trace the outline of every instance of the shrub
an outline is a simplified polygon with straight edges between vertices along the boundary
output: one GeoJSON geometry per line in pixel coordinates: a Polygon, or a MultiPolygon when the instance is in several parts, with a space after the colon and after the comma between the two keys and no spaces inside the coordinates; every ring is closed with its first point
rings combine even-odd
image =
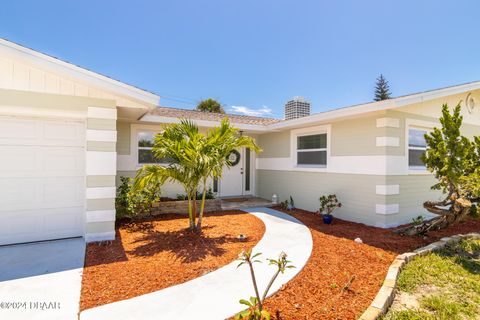
{"type": "Polygon", "coordinates": [[[415,225],[419,225],[423,223],[424,221],[424,217],[421,215],[418,216],[414,218],[412,218],[412,224],[415,225]]]}
{"type": "Polygon", "coordinates": [[[295,204],[292,196],[290,196],[289,199],[283,201],[279,204],[282,209],[285,210],[291,210],[295,209],[295,204]]]}
{"type": "Polygon", "coordinates": [[[336,208],[340,208],[342,205],[338,200],[335,194],[333,194],[326,196],[322,196],[319,198],[320,204],[319,213],[322,214],[327,215],[331,215],[336,208]]]}
{"type": "Polygon", "coordinates": [[[120,177],[121,183],[117,190],[116,204],[117,218],[121,219],[122,218],[129,217],[140,214],[149,214],[153,203],[159,201],[160,197],[160,184],[150,184],[148,188],[144,188],[140,191],[136,192],[132,191],[132,179],[127,177],[120,177]]]}

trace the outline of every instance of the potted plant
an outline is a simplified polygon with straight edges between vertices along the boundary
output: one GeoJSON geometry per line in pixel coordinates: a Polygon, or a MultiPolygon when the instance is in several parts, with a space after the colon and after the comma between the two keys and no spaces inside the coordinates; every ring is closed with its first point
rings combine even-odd
{"type": "Polygon", "coordinates": [[[331,223],[333,219],[332,213],[336,208],[340,208],[342,205],[338,200],[335,194],[333,194],[326,196],[322,196],[319,198],[320,204],[319,213],[323,215],[323,222],[326,224],[331,224],[331,223]]]}

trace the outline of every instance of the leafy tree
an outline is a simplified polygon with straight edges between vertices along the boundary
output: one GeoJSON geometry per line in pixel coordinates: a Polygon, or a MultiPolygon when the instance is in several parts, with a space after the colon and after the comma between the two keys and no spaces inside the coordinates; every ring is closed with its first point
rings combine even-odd
{"type": "Polygon", "coordinates": [[[461,135],[460,131],[463,120],[460,103],[454,108],[453,113],[449,112],[448,107],[445,103],[442,107],[442,116],[439,120],[443,128],[434,128],[433,132],[425,135],[427,150],[422,159],[429,171],[433,173],[438,182],[431,189],[444,191],[445,197],[442,201],[426,201],[423,206],[430,212],[438,216],[434,219],[400,230],[401,233],[410,234],[423,234],[431,230],[437,230],[449,226],[465,219],[471,211],[472,204],[480,202],[480,137],[475,137],[473,141],[461,135]]]}
{"type": "Polygon", "coordinates": [[[391,94],[389,84],[382,74],[380,74],[380,75],[376,80],[374,101],[379,101],[389,99],[391,98],[391,94]]]}
{"type": "Polygon", "coordinates": [[[137,173],[134,183],[134,190],[141,190],[147,186],[168,181],[176,182],[183,186],[188,200],[189,229],[201,230],[202,219],[204,211],[206,195],[208,191],[207,183],[209,179],[221,178],[224,166],[230,166],[227,157],[233,150],[246,146],[256,152],[261,151],[252,138],[245,136],[240,136],[237,128],[232,127],[227,119],[222,120],[220,126],[208,131],[207,134],[200,133],[198,126],[190,120],[182,119],[180,123],[167,125],[162,133],[156,135],[152,151],[156,159],[167,158],[171,161],[167,166],[155,165],[144,165],[137,173]],[[202,189],[199,218],[197,224],[197,206],[196,199],[200,185],[202,189]]]}
{"type": "Polygon", "coordinates": [[[217,113],[221,113],[224,114],[225,112],[222,106],[219,102],[214,99],[210,98],[209,98],[199,102],[196,108],[197,110],[205,112],[217,113]]]}

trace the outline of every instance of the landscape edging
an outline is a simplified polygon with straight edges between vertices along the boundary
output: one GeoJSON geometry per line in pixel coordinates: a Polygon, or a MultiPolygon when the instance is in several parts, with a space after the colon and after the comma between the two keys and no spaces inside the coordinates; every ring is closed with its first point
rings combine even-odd
{"type": "Polygon", "coordinates": [[[480,233],[470,233],[465,235],[461,234],[442,238],[438,241],[432,243],[424,247],[416,249],[412,252],[403,253],[397,256],[390,266],[382,286],[371,304],[360,317],[359,320],[375,320],[387,312],[393,301],[395,296],[395,290],[399,274],[404,266],[414,258],[418,256],[422,256],[435,251],[442,249],[448,244],[457,242],[463,239],[480,239],[480,233]]]}

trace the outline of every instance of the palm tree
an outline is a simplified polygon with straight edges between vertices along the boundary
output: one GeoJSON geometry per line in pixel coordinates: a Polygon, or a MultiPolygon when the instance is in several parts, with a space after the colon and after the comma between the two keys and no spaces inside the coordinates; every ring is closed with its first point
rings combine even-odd
{"type": "Polygon", "coordinates": [[[165,167],[158,165],[144,165],[137,173],[134,183],[134,191],[153,185],[153,182],[160,182],[173,181],[182,185],[187,195],[188,203],[189,229],[201,230],[202,221],[204,210],[208,179],[221,178],[224,167],[229,165],[227,158],[232,151],[241,147],[247,147],[256,152],[261,151],[252,138],[239,135],[239,130],[231,126],[227,119],[222,120],[220,126],[209,131],[206,135],[199,132],[198,126],[190,120],[182,119],[180,123],[167,125],[164,131],[156,136],[154,140],[153,153],[156,158],[168,158],[172,161],[165,167]],[[196,197],[200,184],[203,188],[198,223],[196,225],[196,218],[197,208],[196,197]]]}
{"type": "Polygon", "coordinates": [[[224,167],[229,166],[228,156],[235,150],[243,147],[248,148],[257,153],[261,151],[252,138],[247,136],[239,135],[239,129],[230,125],[229,121],[225,117],[222,121],[219,127],[215,127],[207,133],[205,143],[202,149],[202,154],[205,156],[201,158],[204,172],[202,179],[202,184],[203,190],[197,229],[201,230],[202,221],[204,210],[206,192],[208,179],[220,179],[222,175],[224,167]]]}
{"type": "Polygon", "coordinates": [[[210,98],[209,98],[199,102],[196,108],[197,110],[205,112],[217,113],[221,113],[224,114],[225,112],[221,104],[221,103],[214,99],[210,98]]]}

